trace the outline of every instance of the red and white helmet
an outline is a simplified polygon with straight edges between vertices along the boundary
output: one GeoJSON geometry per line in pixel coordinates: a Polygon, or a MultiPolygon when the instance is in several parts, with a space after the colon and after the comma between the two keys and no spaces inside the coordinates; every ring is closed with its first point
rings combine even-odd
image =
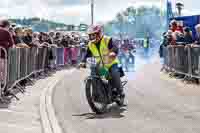
{"type": "Polygon", "coordinates": [[[89,36],[89,40],[92,42],[96,43],[96,42],[100,41],[103,35],[103,33],[102,26],[98,25],[94,26],[89,27],[88,32],[87,32],[89,36]]]}

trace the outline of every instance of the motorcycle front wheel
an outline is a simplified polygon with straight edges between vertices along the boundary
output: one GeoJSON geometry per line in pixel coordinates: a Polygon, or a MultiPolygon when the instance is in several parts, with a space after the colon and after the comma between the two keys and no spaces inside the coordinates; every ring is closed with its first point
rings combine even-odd
{"type": "Polygon", "coordinates": [[[99,79],[90,79],[92,80],[87,80],[86,85],[86,95],[88,103],[94,113],[95,112],[97,114],[102,114],[106,112],[107,107],[108,99],[105,88],[102,81],[99,79]]]}

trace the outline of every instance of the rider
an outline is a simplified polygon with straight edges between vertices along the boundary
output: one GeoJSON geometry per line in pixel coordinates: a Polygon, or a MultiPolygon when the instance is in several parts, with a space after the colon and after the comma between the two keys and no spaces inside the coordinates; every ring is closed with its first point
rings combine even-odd
{"type": "Polygon", "coordinates": [[[123,71],[121,67],[119,67],[119,60],[117,59],[118,49],[113,43],[112,38],[103,35],[102,27],[98,25],[96,26],[91,26],[88,31],[89,38],[90,42],[89,42],[86,54],[84,58],[80,64],[80,67],[84,67],[86,65],[86,61],[88,57],[96,56],[95,57],[97,61],[97,62],[101,62],[102,59],[104,63],[106,59],[102,57],[104,56],[102,55],[107,55],[110,61],[109,64],[105,64],[105,66],[110,72],[111,80],[111,84],[113,89],[116,88],[119,95],[119,97],[117,98],[123,97],[124,99],[125,95],[123,89],[121,85],[121,81],[120,78],[125,75],[124,74],[123,71]]]}

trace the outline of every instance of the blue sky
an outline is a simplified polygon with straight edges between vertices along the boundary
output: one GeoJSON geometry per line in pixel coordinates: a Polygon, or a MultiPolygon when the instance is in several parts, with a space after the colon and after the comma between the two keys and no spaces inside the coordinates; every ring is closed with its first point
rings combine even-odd
{"type": "MultiPolygon", "coordinates": [[[[46,18],[51,20],[63,22],[67,24],[79,24],[80,22],[84,22],[89,23],[90,21],[90,14],[89,1],[91,0],[1,0],[0,9],[0,16],[3,17],[30,17],[34,16],[46,18]]],[[[166,1],[164,0],[95,0],[95,20],[104,22],[112,19],[116,14],[118,12],[125,9],[128,5],[133,5],[137,6],[145,4],[150,5],[154,5],[161,6],[161,1],[166,1]]],[[[185,8],[184,13],[185,15],[196,14],[200,13],[200,8],[198,7],[200,3],[200,0],[176,0],[177,1],[181,1],[185,3],[185,8]]],[[[173,2],[175,4],[175,0],[172,0],[173,2]]]]}

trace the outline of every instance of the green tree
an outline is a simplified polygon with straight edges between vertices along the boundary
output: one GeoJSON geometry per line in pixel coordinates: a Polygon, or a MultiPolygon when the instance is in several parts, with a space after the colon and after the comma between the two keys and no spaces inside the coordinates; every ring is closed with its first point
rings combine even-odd
{"type": "Polygon", "coordinates": [[[162,32],[164,31],[165,21],[164,16],[160,16],[161,12],[160,9],[155,6],[149,7],[142,6],[138,8],[137,9],[133,7],[129,7],[125,10],[123,12],[119,12],[116,16],[116,19],[106,24],[106,29],[109,29],[109,33],[114,33],[114,30],[115,32],[117,28],[119,30],[121,34],[125,32],[130,36],[135,37],[144,37],[146,33],[147,34],[150,34],[151,37],[157,37],[161,36],[162,32]],[[111,24],[112,22],[112,26],[111,24]]]}

